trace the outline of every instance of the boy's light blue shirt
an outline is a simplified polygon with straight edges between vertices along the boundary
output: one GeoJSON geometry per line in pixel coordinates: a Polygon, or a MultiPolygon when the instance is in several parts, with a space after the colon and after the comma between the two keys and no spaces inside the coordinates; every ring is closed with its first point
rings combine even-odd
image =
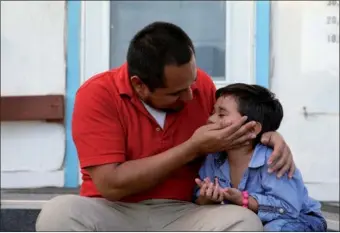
{"type": "MultiPolygon", "coordinates": [[[[251,196],[256,199],[259,205],[258,211],[258,215],[264,223],[277,219],[286,218],[297,218],[300,213],[305,213],[314,212],[321,216],[320,203],[312,199],[308,196],[308,192],[304,184],[300,171],[297,168],[291,180],[289,179],[287,174],[278,179],[275,173],[268,173],[268,168],[267,161],[272,152],[272,149],[261,144],[258,144],[255,149],[247,170],[245,172],[238,187],[239,190],[244,191],[248,191],[251,196]]],[[[219,159],[220,153],[209,154],[199,172],[200,179],[202,180],[208,176],[212,182],[217,176],[219,184],[222,188],[231,187],[230,174],[230,170],[228,160],[222,161],[219,159]]],[[[195,199],[199,194],[198,186],[195,191],[195,199]]]]}

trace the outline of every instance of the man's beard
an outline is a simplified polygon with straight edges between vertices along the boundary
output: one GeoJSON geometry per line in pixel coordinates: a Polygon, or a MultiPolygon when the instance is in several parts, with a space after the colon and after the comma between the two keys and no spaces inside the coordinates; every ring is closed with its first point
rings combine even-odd
{"type": "Polygon", "coordinates": [[[166,107],[162,108],[154,106],[150,98],[145,98],[147,99],[143,100],[145,103],[151,107],[164,112],[168,114],[175,113],[176,113],[182,110],[185,106],[185,104],[184,103],[180,105],[174,105],[174,107],[166,107]]]}

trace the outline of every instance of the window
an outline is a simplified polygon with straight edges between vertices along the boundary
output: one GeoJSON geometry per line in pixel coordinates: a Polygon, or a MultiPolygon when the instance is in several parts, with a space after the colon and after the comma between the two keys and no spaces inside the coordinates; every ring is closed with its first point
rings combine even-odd
{"type": "Polygon", "coordinates": [[[195,44],[197,55],[197,62],[199,66],[212,76],[217,87],[220,87],[232,82],[239,82],[254,83],[254,16],[254,1],[134,1],[117,1],[82,1],[81,58],[81,78],[82,82],[94,75],[121,64],[125,61],[127,47],[133,35],[144,26],[154,21],[168,21],[177,24],[187,32],[195,44]]]}
{"type": "Polygon", "coordinates": [[[110,22],[110,68],[121,65],[126,59],[126,54],[129,43],[134,34],[148,24],[157,21],[164,21],[171,22],[179,26],[185,30],[193,41],[195,46],[197,65],[204,70],[216,81],[225,81],[226,57],[226,1],[111,1],[110,8],[110,13],[111,17],[110,22]]]}

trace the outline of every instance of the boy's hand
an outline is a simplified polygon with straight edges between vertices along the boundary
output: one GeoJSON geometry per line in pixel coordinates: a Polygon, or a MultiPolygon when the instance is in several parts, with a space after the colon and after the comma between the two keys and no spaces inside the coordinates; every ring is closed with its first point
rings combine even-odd
{"type": "Polygon", "coordinates": [[[239,190],[235,188],[226,188],[222,190],[223,192],[224,199],[225,199],[234,204],[239,205],[243,205],[243,199],[242,192],[239,190]]]}
{"type": "Polygon", "coordinates": [[[215,178],[215,184],[211,182],[209,178],[205,178],[203,182],[199,179],[195,179],[195,181],[200,188],[200,197],[217,203],[221,203],[224,199],[224,195],[222,190],[218,183],[217,178],[215,178]]]}

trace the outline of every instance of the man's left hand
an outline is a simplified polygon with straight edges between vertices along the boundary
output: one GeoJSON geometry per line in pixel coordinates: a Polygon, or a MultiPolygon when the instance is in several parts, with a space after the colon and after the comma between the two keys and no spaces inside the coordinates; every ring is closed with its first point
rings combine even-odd
{"type": "Polygon", "coordinates": [[[268,172],[277,172],[277,177],[280,177],[279,178],[284,174],[289,171],[288,175],[291,179],[295,171],[295,166],[292,155],[290,149],[286,143],[281,135],[277,132],[267,132],[262,135],[261,142],[265,145],[269,146],[273,148],[273,152],[268,161],[268,165],[270,166],[268,172]]]}

